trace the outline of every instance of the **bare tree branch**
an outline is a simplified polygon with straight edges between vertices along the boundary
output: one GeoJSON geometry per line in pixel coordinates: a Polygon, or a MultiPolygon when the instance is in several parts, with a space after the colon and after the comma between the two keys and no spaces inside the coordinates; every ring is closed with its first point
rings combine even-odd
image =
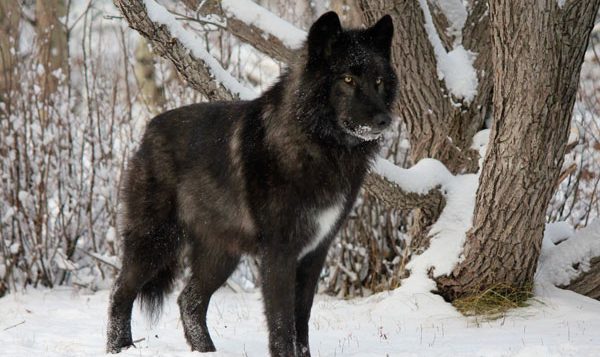
{"type": "Polygon", "coordinates": [[[293,57],[295,50],[285,46],[281,39],[266,33],[256,26],[250,25],[224,12],[218,0],[209,0],[201,4],[201,7],[198,9],[200,1],[196,0],[187,0],[185,3],[190,9],[199,11],[200,14],[205,15],[213,14],[227,20],[227,30],[232,34],[244,42],[250,44],[258,50],[279,61],[288,63],[293,57]]]}
{"type": "Polygon", "coordinates": [[[166,26],[158,25],[149,18],[147,10],[145,6],[141,0],[114,0],[115,5],[118,7],[131,27],[137,31],[151,43],[153,49],[161,56],[170,60],[175,66],[179,72],[193,88],[197,90],[211,100],[230,100],[236,98],[224,85],[215,81],[207,63],[200,59],[193,56],[190,50],[185,47],[178,39],[174,38],[166,26]]]}
{"type": "Polygon", "coordinates": [[[405,191],[396,184],[377,174],[373,173],[369,173],[366,178],[364,184],[364,188],[366,192],[376,198],[382,205],[388,209],[405,210],[410,210],[418,208],[432,212],[441,212],[445,204],[445,199],[438,188],[432,190],[425,194],[421,194],[405,191]]]}

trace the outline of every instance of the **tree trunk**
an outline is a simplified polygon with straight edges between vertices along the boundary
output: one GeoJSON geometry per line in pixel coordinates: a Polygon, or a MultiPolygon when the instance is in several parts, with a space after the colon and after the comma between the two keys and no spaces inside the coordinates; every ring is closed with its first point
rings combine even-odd
{"type": "Polygon", "coordinates": [[[35,12],[36,16],[36,30],[38,37],[38,56],[39,62],[44,66],[44,72],[41,77],[40,81],[45,96],[55,91],[59,80],[55,71],[59,69],[63,71],[64,75],[67,67],[66,59],[67,53],[67,39],[66,28],[59,20],[66,15],[66,8],[63,0],[45,0],[36,2],[35,12]]]}
{"type": "Polygon", "coordinates": [[[162,87],[157,85],[155,71],[155,63],[154,56],[150,50],[148,42],[145,38],[141,37],[138,42],[135,51],[135,67],[134,65],[135,76],[139,86],[143,103],[145,103],[151,113],[157,114],[163,111],[165,103],[164,90],[162,87]]]}
{"type": "Polygon", "coordinates": [[[581,65],[600,0],[569,0],[560,8],[555,0],[491,0],[490,5],[494,74],[494,122],[477,193],[473,227],[468,233],[463,260],[450,275],[438,279],[439,290],[446,298],[453,299],[497,286],[525,289],[531,286],[539,257],[545,221],[545,213],[562,166],[581,65]]]}
{"type": "Polygon", "coordinates": [[[21,13],[21,9],[18,0],[4,0],[0,2],[0,19],[3,19],[0,23],[0,102],[11,102],[6,99],[11,91],[15,86],[15,81],[14,70],[16,62],[16,55],[18,46],[19,34],[19,28],[21,13]]]}
{"type": "MultiPolygon", "coordinates": [[[[394,18],[395,34],[393,41],[392,59],[401,84],[395,110],[406,126],[411,146],[410,150],[411,160],[414,164],[423,158],[434,158],[440,160],[453,173],[466,173],[477,172],[479,154],[470,148],[473,136],[483,127],[486,116],[489,112],[492,88],[490,43],[488,27],[489,18],[487,8],[487,2],[475,0],[471,2],[471,9],[462,32],[463,46],[477,55],[473,64],[478,76],[478,92],[470,103],[453,97],[445,86],[444,82],[438,79],[438,63],[425,26],[425,14],[418,0],[405,0],[397,1],[392,4],[385,0],[360,0],[359,4],[362,8],[366,23],[372,23],[382,16],[389,13],[394,18]]],[[[416,209],[413,213],[412,222],[409,232],[411,238],[410,247],[410,254],[420,253],[429,246],[429,229],[439,215],[443,206],[439,206],[439,211],[416,209]]],[[[448,23],[441,11],[431,11],[434,23],[440,28],[448,23]]],[[[440,39],[445,47],[450,47],[450,39],[442,36],[440,39]]]]}

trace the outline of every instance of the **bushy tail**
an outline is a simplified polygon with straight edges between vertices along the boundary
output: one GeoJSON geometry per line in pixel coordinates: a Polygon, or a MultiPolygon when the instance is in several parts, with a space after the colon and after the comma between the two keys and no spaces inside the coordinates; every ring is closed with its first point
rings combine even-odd
{"type": "Polygon", "coordinates": [[[172,290],[176,277],[176,268],[169,267],[162,270],[152,279],[143,286],[138,296],[142,309],[147,315],[150,320],[154,323],[157,321],[161,314],[165,295],[169,294],[172,290]]]}

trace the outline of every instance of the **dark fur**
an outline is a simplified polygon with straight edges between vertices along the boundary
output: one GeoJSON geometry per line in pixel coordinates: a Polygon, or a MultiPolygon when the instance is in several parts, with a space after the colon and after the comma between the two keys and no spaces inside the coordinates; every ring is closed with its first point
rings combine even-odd
{"type": "Polygon", "coordinates": [[[192,350],[215,351],[206,324],[206,313],[210,297],[226,280],[236,267],[241,254],[255,254],[261,258],[262,287],[269,330],[269,347],[272,356],[309,356],[308,322],[316,285],[329,245],[353,204],[369,165],[378,147],[376,140],[367,141],[389,125],[389,110],[396,91],[396,77],[390,65],[390,46],[393,29],[390,16],[383,17],[372,29],[342,31],[336,13],[326,13],[311,27],[307,43],[299,59],[273,87],[256,100],[192,105],[160,114],[149,123],[139,149],[130,161],[124,188],[124,207],[122,227],[123,249],[122,269],[114,285],[109,314],[107,350],[114,353],[132,344],[130,321],[133,302],[137,296],[153,311],[157,310],[176,276],[183,255],[191,266],[191,277],[178,300],[186,338],[192,350]],[[323,212],[331,212],[333,224],[313,250],[300,254],[327,225],[318,223],[317,217],[329,217],[323,212]]]}

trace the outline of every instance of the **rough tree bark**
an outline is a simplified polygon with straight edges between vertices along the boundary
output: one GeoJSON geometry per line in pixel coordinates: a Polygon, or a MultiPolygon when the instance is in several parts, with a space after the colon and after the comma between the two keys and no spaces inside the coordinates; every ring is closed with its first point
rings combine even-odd
{"type": "Polygon", "coordinates": [[[453,299],[496,286],[505,286],[521,289],[531,287],[539,256],[545,221],[545,213],[562,166],[581,65],[600,0],[569,0],[560,8],[555,0],[518,1],[490,0],[490,6],[494,72],[494,120],[491,133],[491,138],[481,174],[472,229],[468,232],[463,261],[457,266],[451,275],[438,279],[438,288],[446,298],[453,299]]]}

